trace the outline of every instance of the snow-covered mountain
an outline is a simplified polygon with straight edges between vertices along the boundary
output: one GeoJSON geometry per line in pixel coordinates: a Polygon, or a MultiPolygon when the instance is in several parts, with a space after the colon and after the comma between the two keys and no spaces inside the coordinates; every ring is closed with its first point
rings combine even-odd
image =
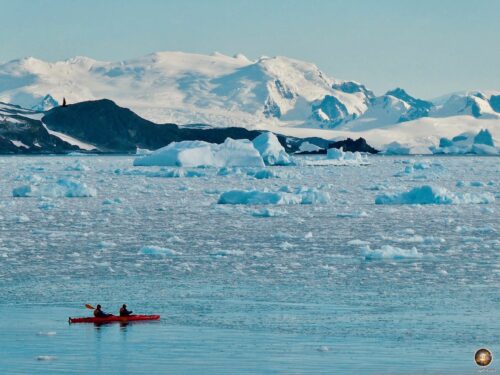
{"type": "MultiPolygon", "coordinates": [[[[107,98],[122,106],[130,108],[144,118],[159,123],[170,122],[180,124],[209,124],[213,126],[239,126],[258,129],[266,129],[298,135],[338,138],[345,134],[355,138],[362,136],[379,147],[395,140],[391,134],[405,133],[403,139],[429,147],[430,143],[459,131],[441,132],[444,127],[466,122],[473,127],[500,127],[500,92],[467,92],[449,95],[437,101],[427,101],[413,97],[400,87],[378,96],[359,82],[335,79],[322,72],[314,64],[284,57],[262,57],[254,61],[240,54],[233,57],[215,53],[210,56],[177,52],[161,52],[121,62],[106,62],[80,57],[52,63],[30,57],[11,61],[0,66],[0,101],[38,110],[47,110],[61,103],[64,97],[70,103],[107,98]],[[427,139],[406,132],[414,121],[426,127],[427,139]],[[377,137],[372,140],[363,133],[376,133],[377,137]],[[325,130],[326,135],[318,131],[325,130]]],[[[500,135],[494,128],[492,132],[496,138],[500,135]]]]}

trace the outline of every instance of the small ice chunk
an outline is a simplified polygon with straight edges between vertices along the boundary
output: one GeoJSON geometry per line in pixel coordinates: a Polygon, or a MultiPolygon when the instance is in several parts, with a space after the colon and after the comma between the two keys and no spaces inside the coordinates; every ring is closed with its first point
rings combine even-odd
{"type": "Polygon", "coordinates": [[[19,187],[13,189],[12,194],[15,197],[50,197],[54,198],[65,197],[71,198],[80,197],[95,197],[97,193],[96,189],[90,187],[83,183],[73,179],[67,178],[61,178],[57,182],[38,185],[26,185],[19,187]]]}
{"type": "Polygon", "coordinates": [[[39,361],[51,361],[56,360],[57,357],[49,355],[41,355],[36,357],[36,359],[39,361]]]}
{"type": "Polygon", "coordinates": [[[368,260],[395,259],[395,260],[409,258],[421,258],[422,254],[414,247],[411,249],[404,249],[396,247],[389,245],[384,245],[379,249],[371,249],[369,244],[362,249],[362,254],[365,260],[368,260]]]}
{"type": "Polygon", "coordinates": [[[355,240],[351,240],[346,244],[350,245],[359,246],[369,245],[370,243],[370,242],[358,239],[353,239],[355,240]]]}
{"type": "Polygon", "coordinates": [[[256,172],[251,171],[247,173],[248,175],[253,177],[257,179],[264,179],[279,178],[279,175],[275,172],[273,170],[267,169],[263,169],[256,172]]]}
{"type": "Polygon", "coordinates": [[[286,212],[282,211],[274,210],[270,208],[264,208],[262,209],[253,211],[251,214],[255,217],[275,217],[284,216],[286,212]]]}
{"type": "Polygon", "coordinates": [[[139,250],[138,255],[162,256],[167,256],[177,255],[182,254],[176,251],[171,249],[153,245],[148,245],[150,246],[144,246],[139,250]]]}
{"type": "Polygon", "coordinates": [[[370,216],[364,211],[360,210],[359,211],[355,211],[350,213],[339,213],[336,215],[337,217],[346,218],[362,218],[370,216]]]}
{"type": "Polygon", "coordinates": [[[55,336],[56,334],[56,332],[54,331],[49,331],[45,332],[38,332],[37,335],[40,336],[55,336]]]}
{"type": "Polygon", "coordinates": [[[16,223],[25,223],[30,221],[30,219],[27,215],[23,214],[22,214],[18,216],[16,221],[18,222],[16,223]]]}

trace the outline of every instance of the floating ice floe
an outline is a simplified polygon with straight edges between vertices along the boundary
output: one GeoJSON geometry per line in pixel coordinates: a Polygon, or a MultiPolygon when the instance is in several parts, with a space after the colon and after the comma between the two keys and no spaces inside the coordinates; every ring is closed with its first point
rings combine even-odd
{"type": "Polygon", "coordinates": [[[483,182],[479,181],[472,181],[468,184],[472,187],[483,187],[486,185],[483,182]]]}
{"type": "Polygon", "coordinates": [[[369,245],[370,243],[370,242],[358,239],[353,239],[355,240],[351,240],[346,244],[353,246],[358,246],[369,245]]]}
{"type": "Polygon", "coordinates": [[[467,193],[463,194],[456,194],[444,188],[425,185],[424,186],[416,187],[407,192],[392,194],[385,194],[377,196],[375,200],[375,204],[457,204],[487,204],[495,201],[493,194],[486,192],[478,194],[467,193]]]}
{"type": "Polygon", "coordinates": [[[71,165],[66,167],[65,170],[66,171],[88,171],[89,169],[89,167],[82,163],[78,160],[77,160],[71,165]]]}
{"type": "Polygon", "coordinates": [[[346,218],[362,218],[369,217],[369,215],[364,211],[360,210],[360,211],[349,212],[343,213],[339,213],[336,215],[337,217],[346,218]]]}
{"type": "Polygon", "coordinates": [[[158,246],[151,245],[149,246],[145,246],[141,248],[137,254],[140,255],[161,256],[168,256],[177,255],[182,254],[176,251],[171,249],[158,246]]]}
{"type": "Polygon", "coordinates": [[[48,355],[41,355],[36,357],[36,359],[39,361],[51,361],[56,360],[57,357],[48,355]]]}
{"type": "Polygon", "coordinates": [[[57,333],[54,331],[50,331],[44,332],[42,331],[37,333],[38,336],[55,336],[57,333]]]}
{"type": "MultiPolygon", "coordinates": [[[[420,162],[416,162],[412,160],[413,161],[407,161],[403,164],[407,164],[406,165],[403,170],[394,174],[394,177],[401,177],[412,174],[418,171],[419,172],[433,168],[437,171],[438,170],[442,170],[442,166],[438,163],[432,163],[424,161],[420,162]]],[[[417,176],[417,178],[420,177],[424,177],[422,176],[417,176]]]]}
{"type": "Polygon", "coordinates": [[[142,176],[154,178],[183,178],[200,177],[205,176],[205,173],[198,171],[191,170],[187,170],[182,168],[173,168],[169,169],[165,168],[161,168],[161,169],[157,171],[153,171],[137,169],[115,169],[113,174],[119,175],[123,175],[142,176]]]}
{"type": "Polygon", "coordinates": [[[340,149],[332,148],[327,150],[326,158],[317,157],[313,159],[302,159],[296,164],[307,166],[325,166],[329,165],[340,166],[352,166],[369,165],[368,157],[358,152],[349,152],[351,151],[344,152],[342,148],[340,149]]]}
{"type": "Polygon", "coordinates": [[[281,217],[286,215],[286,211],[282,211],[274,210],[270,208],[264,208],[262,209],[253,211],[251,214],[252,216],[257,217],[267,218],[270,217],[281,217]]]}
{"type": "Polygon", "coordinates": [[[274,192],[254,190],[234,190],[222,193],[219,197],[218,204],[233,204],[256,205],[275,205],[298,204],[325,204],[331,201],[330,195],[326,192],[320,191],[315,188],[303,188],[291,189],[287,187],[283,187],[278,191],[274,192]]]}
{"type": "Polygon", "coordinates": [[[253,145],[253,143],[247,140],[234,140],[228,137],[223,144],[214,144],[202,141],[191,141],[173,142],[166,146],[155,151],[149,155],[135,159],[134,166],[166,166],[189,167],[234,167],[238,166],[257,167],[264,167],[264,162],[259,152],[253,145]]]}
{"type": "Polygon", "coordinates": [[[264,169],[256,171],[251,171],[247,172],[247,175],[251,176],[257,179],[264,179],[277,178],[281,177],[274,171],[270,169],[264,169]]]}
{"type": "Polygon", "coordinates": [[[322,352],[326,352],[330,351],[330,348],[327,346],[324,345],[320,346],[318,349],[317,347],[317,351],[322,352]]]}
{"type": "Polygon", "coordinates": [[[499,149],[495,145],[491,133],[486,129],[482,129],[477,134],[471,133],[463,133],[454,137],[451,140],[447,138],[441,138],[438,147],[431,147],[432,152],[435,154],[466,154],[489,155],[500,155],[499,149]]]}
{"type": "Polygon", "coordinates": [[[422,258],[423,255],[414,247],[411,249],[404,249],[396,247],[389,245],[384,245],[377,249],[371,249],[369,245],[367,245],[362,248],[362,255],[365,260],[371,260],[392,259],[396,260],[400,259],[413,258],[422,258]]]}
{"type": "Polygon", "coordinates": [[[246,253],[244,251],[240,250],[218,250],[210,254],[211,256],[216,257],[238,256],[242,256],[246,253]]]}
{"type": "Polygon", "coordinates": [[[19,215],[16,219],[16,222],[19,223],[26,223],[30,221],[30,219],[27,215],[23,214],[19,215]]]}
{"type": "Polygon", "coordinates": [[[292,164],[292,160],[283,147],[276,136],[276,135],[270,132],[265,132],[257,137],[252,141],[254,146],[259,152],[266,165],[288,165],[292,164]]]}
{"type": "Polygon", "coordinates": [[[15,197],[46,197],[57,198],[66,197],[70,198],[79,197],[95,197],[97,194],[96,190],[79,181],[67,178],[63,178],[54,183],[48,183],[36,185],[24,185],[13,189],[12,194],[15,197]]]}

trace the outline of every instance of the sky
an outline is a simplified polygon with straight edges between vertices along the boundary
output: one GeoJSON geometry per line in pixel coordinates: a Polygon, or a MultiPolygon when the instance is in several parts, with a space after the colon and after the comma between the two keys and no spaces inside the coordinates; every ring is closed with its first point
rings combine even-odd
{"type": "Polygon", "coordinates": [[[335,78],[354,80],[363,83],[379,94],[396,87],[404,87],[410,94],[429,99],[455,91],[478,89],[500,89],[500,1],[496,0],[414,0],[184,0],[157,1],[152,0],[0,0],[0,62],[28,56],[54,61],[81,55],[100,60],[111,61],[126,60],[159,51],[179,51],[209,54],[215,51],[230,55],[242,53],[251,58],[282,55],[315,63],[322,71],[335,78]]]}

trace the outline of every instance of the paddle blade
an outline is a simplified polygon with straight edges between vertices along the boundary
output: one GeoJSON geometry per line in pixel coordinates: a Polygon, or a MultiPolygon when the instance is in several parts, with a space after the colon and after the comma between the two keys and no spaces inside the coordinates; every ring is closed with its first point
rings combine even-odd
{"type": "Polygon", "coordinates": [[[92,305],[88,304],[85,304],[85,307],[88,309],[94,310],[95,309],[92,305]]]}

